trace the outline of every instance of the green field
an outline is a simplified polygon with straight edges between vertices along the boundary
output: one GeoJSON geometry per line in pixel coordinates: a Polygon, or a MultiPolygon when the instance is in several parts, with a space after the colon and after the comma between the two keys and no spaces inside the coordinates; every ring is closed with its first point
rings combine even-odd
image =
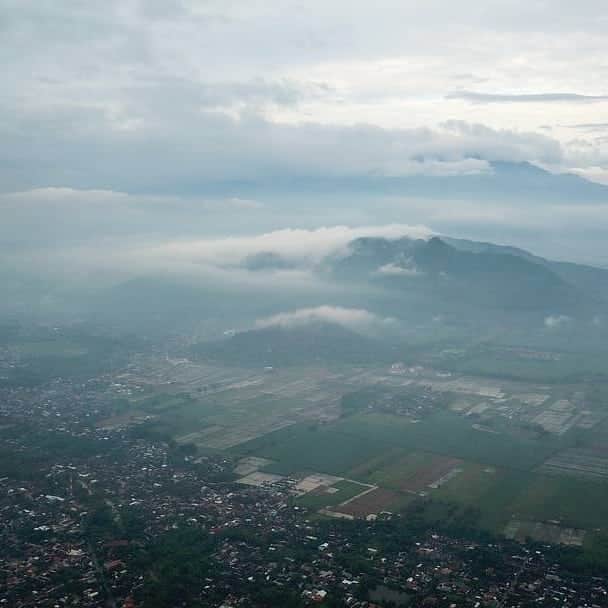
{"type": "MultiPolygon", "coordinates": [[[[461,471],[437,489],[424,488],[432,502],[441,501],[458,505],[462,509],[472,507],[480,511],[479,526],[500,533],[511,519],[534,521],[556,520],[565,526],[592,530],[608,527],[608,484],[533,473],[533,469],[559,448],[574,441],[577,435],[537,440],[476,431],[467,419],[448,412],[442,412],[415,424],[405,418],[386,414],[361,414],[342,419],[325,426],[296,425],[261,437],[232,449],[237,454],[262,456],[276,461],[270,468],[273,472],[287,474],[316,471],[344,476],[389,489],[399,490],[403,482],[438,461],[438,455],[462,459],[461,471]]],[[[313,506],[326,506],[328,498],[313,495],[308,498],[313,506]]]]}
{"type": "Polygon", "coordinates": [[[0,381],[0,385],[11,386],[37,386],[58,377],[78,379],[87,379],[126,364],[128,352],[132,345],[130,340],[122,340],[89,334],[75,330],[67,330],[62,334],[43,328],[37,328],[25,335],[17,331],[12,331],[3,346],[19,357],[19,365],[6,369],[0,381]]]}
{"type": "Polygon", "coordinates": [[[314,460],[322,469],[324,460],[328,462],[326,469],[345,471],[353,469],[389,450],[422,451],[519,470],[530,470],[541,463],[557,450],[570,444],[570,438],[534,440],[503,434],[487,433],[475,430],[467,419],[448,412],[442,412],[415,424],[402,417],[385,414],[363,414],[346,418],[319,430],[316,434],[303,432],[299,429],[271,435],[239,447],[244,451],[253,453],[260,449],[268,457],[278,460],[297,461],[314,460]],[[304,452],[318,452],[310,455],[304,452]],[[328,457],[319,458],[317,454],[328,457]]]}
{"type": "Polygon", "coordinates": [[[569,445],[569,438],[546,438],[542,440],[530,440],[512,435],[488,433],[475,430],[468,419],[449,412],[440,412],[415,424],[403,417],[384,414],[362,414],[340,421],[332,427],[335,432],[351,436],[354,441],[374,441],[389,447],[403,448],[434,453],[496,466],[502,466],[519,470],[529,470],[538,465],[563,446],[569,445]]]}
{"type": "Polygon", "coordinates": [[[315,471],[337,475],[341,475],[353,468],[381,454],[386,448],[382,443],[375,441],[359,441],[350,436],[334,431],[331,425],[326,427],[312,427],[306,424],[298,424],[263,436],[235,447],[231,450],[236,454],[261,456],[276,461],[272,468],[272,472],[287,474],[309,471],[315,471]]]}
{"type": "Polygon", "coordinates": [[[517,379],[526,381],[560,383],[578,381],[586,377],[602,375],[606,379],[605,353],[568,353],[560,350],[558,359],[537,359],[519,356],[515,353],[489,349],[481,351],[474,350],[460,358],[443,361],[443,366],[452,371],[469,374],[499,378],[517,379]]]}
{"type": "Polygon", "coordinates": [[[313,430],[305,425],[298,425],[263,436],[234,448],[235,453],[262,456],[277,461],[279,470],[286,473],[304,470],[313,470],[336,474],[345,474],[379,482],[384,474],[390,476],[391,472],[382,473],[384,455],[390,452],[403,454],[410,451],[428,452],[496,466],[525,471],[534,468],[559,449],[569,444],[568,438],[533,440],[502,434],[485,433],[472,428],[470,421],[451,412],[442,412],[415,424],[403,417],[386,414],[359,414],[313,430]]]}
{"type": "Polygon", "coordinates": [[[208,421],[215,410],[213,404],[195,399],[184,393],[176,394],[167,394],[161,393],[141,399],[132,400],[130,404],[131,409],[141,414],[147,414],[158,417],[145,425],[147,429],[158,435],[171,437],[175,439],[185,434],[201,430],[211,425],[208,421]]]}
{"type": "MultiPolygon", "coordinates": [[[[468,462],[464,464],[462,473],[456,476],[436,491],[433,496],[444,500],[452,501],[471,506],[476,506],[480,504],[485,496],[492,492],[499,485],[504,484],[505,476],[505,471],[486,467],[477,463],[472,463],[468,462]]],[[[513,472],[512,477],[522,477],[522,475],[518,475],[513,472]]]]}
{"type": "Polygon", "coordinates": [[[337,505],[367,490],[367,486],[347,480],[343,480],[338,482],[329,488],[322,488],[308,493],[297,499],[297,504],[312,509],[320,509],[337,505]],[[332,493],[331,490],[338,490],[332,493]]]}
{"type": "Polygon", "coordinates": [[[608,484],[579,480],[573,478],[541,475],[528,472],[501,469],[491,472],[477,464],[467,463],[462,474],[457,476],[433,493],[434,498],[478,508],[482,513],[480,523],[483,527],[500,532],[511,518],[534,521],[557,520],[564,526],[593,530],[599,528],[608,529],[608,484]]]}
{"type": "Polygon", "coordinates": [[[80,357],[86,355],[88,351],[83,345],[66,338],[56,338],[58,339],[24,341],[14,344],[9,345],[9,348],[14,350],[24,356],[31,357],[65,357],[69,358],[76,357],[80,357]]]}

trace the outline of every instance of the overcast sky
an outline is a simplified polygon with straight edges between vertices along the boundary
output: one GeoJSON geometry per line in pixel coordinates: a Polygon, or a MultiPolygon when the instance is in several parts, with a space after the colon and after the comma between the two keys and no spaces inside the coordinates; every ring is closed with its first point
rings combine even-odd
{"type": "Polygon", "coordinates": [[[294,186],[277,218],[276,201],[240,194],[235,184],[257,180],[428,175],[486,174],[494,161],[528,161],[554,172],[572,172],[608,185],[608,3],[604,0],[378,0],[374,2],[353,0],[107,0],[101,3],[72,0],[0,0],[2,90],[0,105],[0,209],[5,219],[2,237],[17,242],[99,236],[136,232],[159,233],[166,226],[172,239],[186,226],[222,232],[269,229],[391,222],[426,224],[432,229],[526,245],[553,256],[606,261],[608,251],[595,251],[604,238],[597,224],[608,220],[602,205],[573,201],[571,206],[531,208],[522,216],[521,208],[496,203],[427,201],[370,200],[346,207],[338,192],[333,202],[316,205],[294,186]],[[34,228],[41,207],[63,225],[34,228]],[[577,244],[561,242],[571,229],[576,233],[577,244]]]}

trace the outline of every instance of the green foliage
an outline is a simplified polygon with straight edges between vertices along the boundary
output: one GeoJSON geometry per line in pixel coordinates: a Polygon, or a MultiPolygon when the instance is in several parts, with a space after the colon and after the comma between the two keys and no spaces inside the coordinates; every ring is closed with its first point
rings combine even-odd
{"type": "Polygon", "coordinates": [[[209,556],[213,549],[213,541],[200,529],[192,527],[184,527],[166,532],[139,553],[136,566],[146,572],[143,588],[139,591],[137,601],[145,608],[163,608],[182,605],[195,606],[200,605],[199,595],[205,577],[209,572],[209,556]]]}

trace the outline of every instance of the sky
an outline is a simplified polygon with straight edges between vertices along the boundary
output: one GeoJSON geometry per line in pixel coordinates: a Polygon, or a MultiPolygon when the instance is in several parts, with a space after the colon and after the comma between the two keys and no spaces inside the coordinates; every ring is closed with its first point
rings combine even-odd
{"type": "Polygon", "coordinates": [[[178,242],[267,233],[285,229],[403,224],[424,226],[430,231],[515,244],[552,257],[608,264],[608,250],[603,249],[608,214],[602,201],[586,199],[584,186],[566,201],[542,195],[507,201],[500,191],[480,198],[354,191],[340,188],[344,181],[491,175],[497,162],[528,162],[554,173],[571,173],[608,185],[608,4],[602,0],[444,0],[410,1],[306,0],[107,0],[103,3],[72,0],[0,0],[2,92],[0,99],[0,237],[9,251],[32,256],[46,250],[60,254],[89,247],[90,256],[142,242],[142,251],[178,242]],[[310,183],[330,184],[321,192],[310,183]]]}

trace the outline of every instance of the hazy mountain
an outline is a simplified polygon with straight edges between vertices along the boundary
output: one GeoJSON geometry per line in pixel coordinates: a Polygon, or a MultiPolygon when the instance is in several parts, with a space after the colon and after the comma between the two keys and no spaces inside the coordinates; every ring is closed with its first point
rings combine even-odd
{"type": "Polygon", "coordinates": [[[405,238],[391,241],[379,238],[358,239],[351,243],[348,254],[338,258],[325,260],[325,268],[336,280],[380,283],[388,288],[406,293],[414,291],[451,304],[466,303],[474,309],[488,307],[501,309],[546,310],[558,309],[570,311],[580,306],[585,297],[577,282],[569,281],[548,262],[523,252],[478,244],[456,247],[441,238],[435,237],[428,240],[414,240],[405,238]]]}
{"type": "Polygon", "coordinates": [[[283,366],[288,365],[338,362],[349,363],[363,363],[371,360],[390,361],[394,358],[394,349],[379,341],[359,334],[334,323],[314,322],[299,326],[273,326],[236,333],[228,339],[197,344],[192,350],[195,354],[209,360],[225,363],[249,366],[283,366]]]}
{"type": "Polygon", "coordinates": [[[447,237],[441,237],[443,241],[461,250],[477,253],[487,253],[508,254],[524,258],[530,261],[548,268],[566,282],[587,293],[608,301],[608,269],[601,268],[561,261],[551,261],[514,247],[447,237]]]}
{"type": "MultiPolygon", "coordinates": [[[[608,202],[608,186],[591,181],[574,174],[564,173],[554,174],[528,162],[495,161],[488,163],[488,171],[467,174],[449,175],[409,175],[399,176],[375,175],[336,177],[318,177],[310,176],[283,178],[277,176],[270,182],[238,182],[240,194],[253,195],[298,191],[307,193],[312,196],[317,193],[331,193],[335,192],[359,194],[366,193],[385,195],[411,196],[443,200],[447,199],[496,201],[569,203],[575,202],[601,203],[608,202]]],[[[195,184],[191,188],[200,188],[201,184],[195,184]]]]}

